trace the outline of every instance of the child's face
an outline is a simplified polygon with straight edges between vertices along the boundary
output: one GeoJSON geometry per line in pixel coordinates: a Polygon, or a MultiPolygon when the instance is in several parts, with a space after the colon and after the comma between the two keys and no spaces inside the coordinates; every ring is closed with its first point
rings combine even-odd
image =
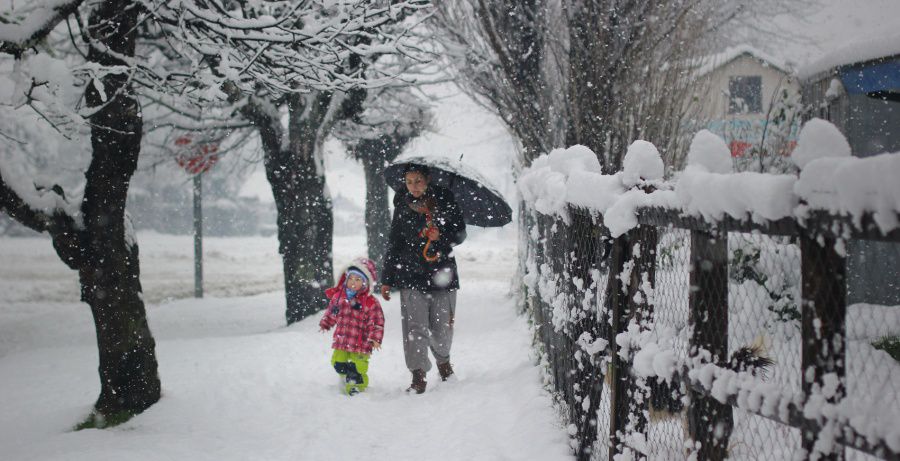
{"type": "Polygon", "coordinates": [[[427,178],[420,172],[411,171],[405,174],[405,184],[410,194],[417,198],[421,197],[427,188],[428,182],[427,178]]]}
{"type": "Polygon", "coordinates": [[[348,288],[355,291],[358,291],[362,289],[364,285],[362,278],[355,274],[350,274],[347,279],[345,283],[348,288]]]}

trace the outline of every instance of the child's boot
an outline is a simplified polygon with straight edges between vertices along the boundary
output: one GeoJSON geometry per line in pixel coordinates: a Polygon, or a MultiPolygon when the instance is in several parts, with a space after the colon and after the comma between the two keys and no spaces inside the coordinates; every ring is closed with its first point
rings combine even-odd
{"type": "Polygon", "coordinates": [[[347,395],[352,396],[361,392],[367,385],[366,378],[357,371],[355,364],[351,363],[348,366],[348,371],[345,382],[345,391],[347,395]]]}
{"type": "Polygon", "coordinates": [[[426,379],[426,374],[424,370],[418,369],[412,371],[412,383],[406,391],[409,392],[414,392],[417,394],[421,394],[425,392],[427,384],[426,379]]]}

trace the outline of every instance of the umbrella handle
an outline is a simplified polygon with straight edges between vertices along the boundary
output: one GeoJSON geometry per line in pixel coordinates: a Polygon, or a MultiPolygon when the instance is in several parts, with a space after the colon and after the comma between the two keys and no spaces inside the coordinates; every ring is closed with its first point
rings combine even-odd
{"type": "MultiPolygon", "coordinates": [[[[435,255],[431,256],[428,255],[428,250],[431,244],[434,240],[430,238],[426,237],[427,241],[424,247],[422,252],[424,259],[428,262],[432,262],[436,261],[441,257],[440,252],[436,252],[435,255]]],[[[423,229],[423,234],[427,236],[427,230],[434,227],[433,219],[430,211],[425,210],[426,222],[426,227],[424,231],[423,229]]]]}
{"type": "Polygon", "coordinates": [[[431,256],[428,255],[428,251],[430,244],[434,241],[430,239],[428,239],[423,250],[423,255],[424,259],[428,262],[432,262],[436,261],[441,257],[440,252],[435,253],[435,255],[431,256]]]}

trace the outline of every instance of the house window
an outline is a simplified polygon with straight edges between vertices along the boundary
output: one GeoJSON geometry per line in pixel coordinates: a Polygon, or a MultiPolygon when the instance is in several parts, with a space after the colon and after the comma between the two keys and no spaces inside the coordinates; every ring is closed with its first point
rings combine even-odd
{"type": "Polygon", "coordinates": [[[729,105],[728,114],[757,113],[762,112],[762,99],[761,76],[734,76],[729,78],[729,105]]]}

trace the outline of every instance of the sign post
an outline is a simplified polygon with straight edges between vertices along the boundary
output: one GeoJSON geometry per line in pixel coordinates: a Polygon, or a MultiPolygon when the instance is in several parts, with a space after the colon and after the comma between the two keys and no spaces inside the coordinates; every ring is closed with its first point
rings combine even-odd
{"type": "Polygon", "coordinates": [[[202,174],[209,170],[218,160],[217,152],[218,148],[215,143],[197,143],[187,134],[174,140],[180,151],[176,158],[177,163],[193,176],[193,224],[194,246],[194,292],[195,298],[203,298],[202,220],[202,174]]]}
{"type": "Polygon", "coordinates": [[[202,229],[202,174],[195,174],[193,177],[193,217],[194,239],[194,251],[195,285],[194,292],[195,298],[203,298],[203,274],[202,229]]]}

